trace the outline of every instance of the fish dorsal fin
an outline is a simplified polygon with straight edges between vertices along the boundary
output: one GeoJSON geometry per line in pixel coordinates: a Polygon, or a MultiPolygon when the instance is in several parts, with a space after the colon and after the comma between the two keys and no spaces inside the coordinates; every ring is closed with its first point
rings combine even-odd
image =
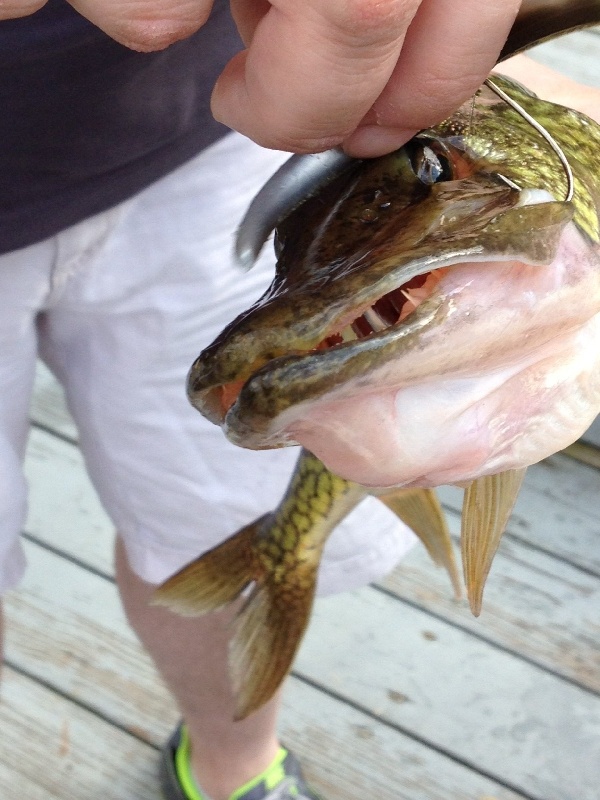
{"type": "Polygon", "coordinates": [[[462,512],[461,545],[464,575],[470,607],[475,617],[480,615],[484,587],[495,554],[518,495],[526,469],[516,469],[479,478],[470,483],[465,491],[462,512]]]}
{"type": "Polygon", "coordinates": [[[377,492],[376,496],[408,526],[414,531],[426,548],[434,563],[445,568],[450,578],[457,599],[461,597],[461,582],[454,554],[452,542],[445,516],[437,495],[433,489],[415,488],[417,489],[399,489],[377,492]]]}

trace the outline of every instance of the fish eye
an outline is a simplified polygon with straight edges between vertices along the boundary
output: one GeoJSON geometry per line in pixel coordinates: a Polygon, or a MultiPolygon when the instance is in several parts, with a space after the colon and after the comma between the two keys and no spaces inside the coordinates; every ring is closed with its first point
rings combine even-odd
{"type": "Polygon", "coordinates": [[[412,168],[417,178],[423,183],[427,185],[432,185],[441,181],[453,180],[453,171],[449,158],[443,153],[437,152],[428,144],[419,142],[415,142],[413,147],[409,148],[409,156],[412,168]]]}

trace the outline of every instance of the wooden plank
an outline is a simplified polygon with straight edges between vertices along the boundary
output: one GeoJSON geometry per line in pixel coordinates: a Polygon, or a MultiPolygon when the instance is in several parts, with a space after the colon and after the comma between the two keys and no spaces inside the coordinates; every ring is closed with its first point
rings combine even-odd
{"type": "Polygon", "coordinates": [[[33,429],[30,436],[25,467],[25,473],[29,483],[29,512],[26,529],[52,546],[60,549],[76,558],[83,558],[88,564],[101,571],[113,574],[113,526],[103,509],[86,473],[82,456],[78,448],[37,429],[33,429]]]}
{"type": "Polygon", "coordinates": [[[595,420],[595,421],[582,438],[586,441],[596,446],[596,447],[600,447],[600,417],[595,420]]]}
{"type": "MultiPolygon", "coordinates": [[[[400,598],[504,648],[519,654],[551,671],[594,691],[600,692],[600,580],[555,558],[533,550],[509,539],[505,540],[495,560],[485,591],[482,615],[478,619],[472,616],[465,600],[456,603],[452,595],[448,579],[442,570],[434,570],[424,548],[416,547],[380,585],[400,598]]],[[[450,528],[457,533],[460,524],[457,514],[450,517],[450,528]]]]}
{"type": "Polygon", "coordinates": [[[410,606],[399,606],[396,600],[371,588],[333,598],[319,604],[295,670],[328,687],[334,692],[449,752],[499,778],[503,777],[526,794],[546,800],[597,800],[600,775],[600,698],[567,683],[434,618],[410,606]]]}
{"type": "MultiPolygon", "coordinates": [[[[600,471],[559,453],[529,468],[512,516],[508,525],[506,538],[523,542],[571,562],[585,570],[600,576],[600,504],[598,500],[598,488],[600,484],[600,471]]],[[[440,498],[449,509],[460,512],[463,491],[455,487],[445,486],[439,489],[440,498]]]]}
{"type": "Polygon", "coordinates": [[[0,796],[4,800],[126,800],[162,800],[155,777],[157,756],[155,749],[107,723],[86,710],[9,668],[3,670],[2,701],[0,705],[0,729],[2,733],[2,746],[0,750],[0,796]]]}
{"type": "MultiPolygon", "coordinates": [[[[452,601],[445,575],[435,570],[418,547],[414,555],[395,572],[385,585],[402,596],[505,647],[521,651],[534,661],[590,688],[597,687],[600,680],[598,640],[599,579],[520,542],[516,535],[508,535],[503,542],[488,583],[483,616],[479,622],[473,619],[464,604],[458,606],[452,601]]],[[[85,475],[79,450],[40,431],[33,431],[27,465],[31,486],[31,505],[28,529],[45,542],[108,574],[112,574],[112,525],[104,513],[85,475]]],[[[568,510],[548,499],[543,484],[541,490],[531,488],[522,512],[520,504],[510,527],[520,535],[529,533],[531,527],[544,546],[548,519],[556,516],[565,535],[577,540],[584,535],[597,550],[598,545],[597,528],[593,521],[586,527],[570,528],[568,510]]],[[[445,493],[454,506],[449,513],[452,532],[458,536],[460,491],[448,489],[445,493]]],[[[563,489],[569,486],[566,479],[559,481],[563,489]]],[[[569,459],[560,456],[561,463],[569,464],[569,459]]]]}
{"type": "MultiPolygon", "coordinates": [[[[593,757],[598,743],[595,724],[600,725],[600,700],[421,612],[407,607],[371,589],[319,602],[308,639],[298,661],[298,671],[355,704],[471,764],[476,764],[502,780],[523,787],[523,793],[549,800],[591,800],[586,788],[597,767],[593,757]],[[543,778],[528,775],[532,764],[543,778]]],[[[113,584],[32,544],[27,545],[30,564],[23,590],[7,596],[8,636],[8,660],[157,745],[166,737],[175,719],[173,708],[152,667],[123,618],[113,584]]],[[[320,697],[312,701],[313,724],[321,718],[320,697]]]]}
{"type": "Polygon", "coordinates": [[[595,468],[600,470],[600,447],[584,440],[580,440],[567,447],[563,452],[570,457],[595,468]]]}
{"type": "Polygon", "coordinates": [[[561,454],[557,454],[529,469],[526,476],[527,490],[519,496],[508,530],[516,537],[594,573],[600,576],[600,504],[598,500],[598,489],[600,485],[600,472],[596,469],[581,464],[561,454]]]}
{"type": "MultiPolygon", "coordinates": [[[[531,49],[528,53],[534,59],[584,84],[600,87],[600,27],[588,30],[576,32],[531,49]]],[[[501,65],[497,68],[501,71],[501,65]]]]}
{"type": "MultiPolygon", "coordinates": [[[[27,544],[30,566],[23,589],[7,595],[8,640],[7,647],[9,661],[32,675],[156,745],[161,744],[177,718],[172,703],[123,617],[113,584],[33,544],[27,544]]],[[[370,796],[393,800],[480,800],[484,797],[500,800],[518,800],[524,796],[514,792],[443,755],[386,724],[295,679],[290,682],[283,710],[282,736],[303,758],[313,781],[329,800],[362,800],[370,796]]],[[[53,743],[62,731],[63,714],[41,726],[41,735],[53,743]],[[55,733],[50,737],[46,729],[53,724],[55,733]]],[[[13,738],[14,718],[8,726],[0,715],[3,734],[19,743],[28,739],[20,728],[13,738]]],[[[110,762],[112,734],[103,732],[103,762],[110,762]]],[[[32,701],[24,727],[30,727],[35,735],[38,726],[33,714],[38,703],[32,701]]],[[[75,797],[67,790],[56,798],[75,797]]],[[[117,743],[124,736],[117,731],[117,743]]]]}

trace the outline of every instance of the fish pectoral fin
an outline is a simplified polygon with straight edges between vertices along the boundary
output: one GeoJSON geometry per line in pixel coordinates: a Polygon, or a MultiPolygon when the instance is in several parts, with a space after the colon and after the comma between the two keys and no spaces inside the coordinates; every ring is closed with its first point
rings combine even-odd
{"type": "Polygon", "coordinates": [[[229,668],[236,702],[235,719],[242,720],[270,700],[277,691],[289,672],[307,626],[312,608],[316,583],[316,568],[292,585],[278,583],[270,576],[262,583],[256,585],[234,621],[233,632],[229,647],[229,668]]]}
{"type": "Polygon", "coordinates": [[[152,599],[152,604],[165,606],[183,616],[199,616],[219,609],[234,601],[252,581],[259,577],[253,547],[257,532],[264,518],[260,518],[242,529],[219,545],[192,562],[166,581],[156,590],[152,599]]]}
{"type": "Polygon", "coordinates": [[[417,488],[415,489],[396,489],[389,492],[379,492],[375,495],[408,526],[414,531],[424,545],[435,564],[445,568],[450,578],[457,600],[462,596],[462,587],[454,553],[452,541],[445,516],[435,490],[427,488],[417,488]]]}
{"type": "Polygon", "coordinates": [[[461,535],[461,546],[465,583],[472,613],[476,616],[480,614],[485,583],[495,554],[515,503],[525,474],[526,469],[516,469],[476,479],[466,488],[463,501],[461,535]]]}

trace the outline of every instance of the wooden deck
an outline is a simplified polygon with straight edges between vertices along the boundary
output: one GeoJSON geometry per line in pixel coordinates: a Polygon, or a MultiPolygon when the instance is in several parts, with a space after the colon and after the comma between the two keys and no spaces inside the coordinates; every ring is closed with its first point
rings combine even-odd
{"type": "MultiPolygon", "coordinates": [[[[560,454],[531,469],[490,577],[481,619],[472,618],[464,602],[453,602],[445,574],[434,570],[418,546],[385,582],[347,595],[320,601],[289,685],[281,734],[303,759],[313,783],[331,800],[599,800],[600,791],[600,429],[588,434],[596,446],[583,446],[572,456],[560,454]]],[[[31,509],[24,537],[30,564],[23,586],[7,596],[7,649],[0,717],[0,799],[8,800],[159,800],[156,772],[158,749],[177,719],[173,705],[125,621],[118,602],[112,574],[112,531],[84,472],[75,432],[53,379],[41,369],[32,412],[33,424],[26,468],[31,487],[31,509]]],[[[542,57],[591,82],[600,74],[600,33],[588,32],[543,48],[542,57]]],[[[445,488],[441,493],[455,534],[458,530],[461,492],[445,488]]]]}

